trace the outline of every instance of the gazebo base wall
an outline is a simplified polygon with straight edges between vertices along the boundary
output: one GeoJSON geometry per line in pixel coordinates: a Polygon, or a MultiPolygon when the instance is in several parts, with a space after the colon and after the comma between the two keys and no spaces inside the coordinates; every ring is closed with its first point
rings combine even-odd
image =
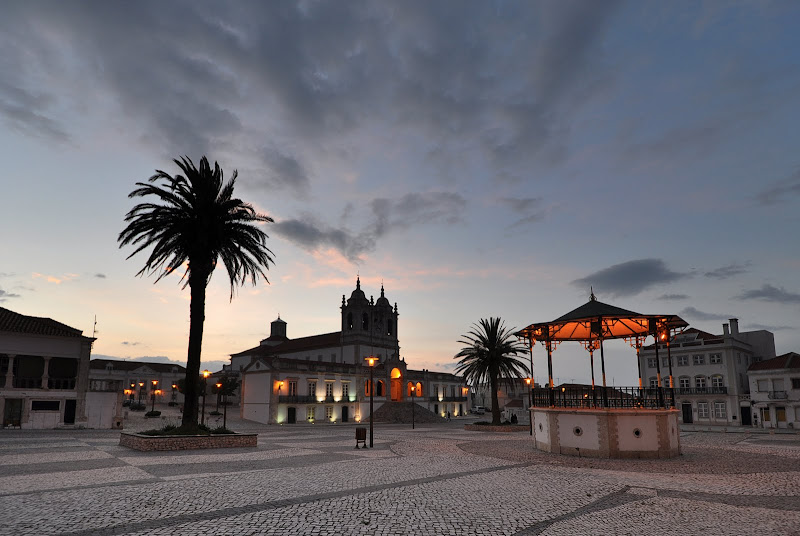
{"type": "Polygon", "coordinates": [[[678,409],[614,409],[532,408],[532,413],[535,448],[543,451],[582,457],[611,458],[672,458],[680,455],[680,444],[678,422],[678,409]]]}

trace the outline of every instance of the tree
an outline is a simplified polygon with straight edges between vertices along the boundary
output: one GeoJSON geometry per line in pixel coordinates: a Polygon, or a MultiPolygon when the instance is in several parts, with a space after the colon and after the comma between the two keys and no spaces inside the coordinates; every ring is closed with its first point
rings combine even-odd
{"type": "Polygon", "coordinates": [[[138,204],[126,214],[125,221],[129,223],[117,238],[121,248],[130,244],[136,248],[128,259],[152,246],[152,251],[137,276],[158,274],[155,282],[186,264],[181,280],[190,287],[190,326],[185,383],[185,402],[182,423],[184,427],[196,426],[198,413],[198,388],[205,309],[206,289],[218,261],[223,262],[230,280],[232,301],[236,286],[245,284],[249,278],[254,286],[261,277],[268,283],[265,272],[273,262],[272,253],[266,246],[267,235],[256,224],[274,221],[270,217],[256,212],[252,206],[232,196],[238,172],[234,171],[229,181],[224,183],[222,170],[216,162],[213,171],[204,155],[197,169],[189,157],[173,160],[183,173],[172,176],[158,169],[147,183],[136,183],[137,188],[129,194],[129,198],[154,196],[155,201],[138,204]]]}
{"type": "Polygon", "coordinates": [[[460,360],[456,368],[456,373],[462,375],[468,383],[476,385],[489,383],[492,403],[492,424],[500,425],[500,411],[498,399],[498,387],[501,380],[523,377],[529,373],[529,367],[516,356],[525,353],[526,348],[512,338],[513,329],[507,331],[500,318],[481,319],[479,323],[473,324],[472,329],[457,342],[466,346],[453,357],[460,360]]]}

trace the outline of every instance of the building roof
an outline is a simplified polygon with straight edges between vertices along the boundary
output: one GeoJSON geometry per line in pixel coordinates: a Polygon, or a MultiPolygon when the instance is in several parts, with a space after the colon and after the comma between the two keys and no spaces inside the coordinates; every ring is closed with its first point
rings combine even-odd
{"type": "Polygon", "coordinates": [[[99,370],[106,370],[107,365],[111,364],[114,370],[127,371],[132,371],[145,366],[157,372],[168,373],[173,373],[173,368],[177,368],[179,373],[185,373],[185,367],[177,364],[171,363],[149,362],[145,361],[129,360],[92,359],[90,362],[90,369],[99,370]]]}
{"type": "Polygon", "coordinates": [[[0,331],[37,335],[55,336],[64,337],[82,337],[82,331],[48,318],[23,315],[4,308],[0,307],[0,331]]]}
{"type": "Polygon", "coordinates": [[[771,359],[754,363],[748,368],[748,372],[752,371],[769,370],[774,370],[791,369],[800,371],[800,355],[794,352],[790,352],[771,359]]]}
{"type": "MultiPolygon", "coordinates": [[[[289,339],[279,344],[273,345],[261,345],[235,354],[231,354],[232,357],[247,356],[258,356],[277,355],[302,351],[307,350],[313,350],[338,346],[341,344],[341,331],[293,339],[289,339]]],[[[276,340],[271,338],[269,340],[276,340]]]]}

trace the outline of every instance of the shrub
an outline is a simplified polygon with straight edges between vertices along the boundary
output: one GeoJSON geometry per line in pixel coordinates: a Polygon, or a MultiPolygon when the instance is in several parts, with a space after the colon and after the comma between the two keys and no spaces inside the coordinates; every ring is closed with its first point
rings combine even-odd
{"type": "Polygon", "coordinates": [[[209,414],[209,416],[221,416],[222,414],[221,412],[214,410],[216,411],[211,411],[209,414]]]}
{"type": "Polygon", "coordinates": [[[145,411],[146,409],[146,404],[133,403],[131,404],[130,405],[130,410],[135,411],[145,411]]]}
{"type": "Polygon", "coordinates": [[[153,411],[147,411],[149,412],[145,413],[145,417],[158,417],[162,414],[161,413],[159,410],[155,410],[153,411]]]}
{"type": "Polygon", "coordinates": [[[211,433],[216,435],[221,434],[233,434],[234,432],[222,426],[217,427],[211,430],[211,433]]]}

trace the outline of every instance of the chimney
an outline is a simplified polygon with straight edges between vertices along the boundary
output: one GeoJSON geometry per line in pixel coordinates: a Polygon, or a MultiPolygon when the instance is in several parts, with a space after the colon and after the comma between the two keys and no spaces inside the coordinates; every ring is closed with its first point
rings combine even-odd
{"type": "Polygon", "coordinates": [[[728,323],[724,323],[722,324],[723,328],[723,335],[725,336],[729,336],[729,325],[728,323]]]}
{"type": "Polygon", "coordinates": [[[738,323],[738,319],[734,318],[730,319],[729,319],[731,334],[735,336],[739,334],[738,323]]]}

